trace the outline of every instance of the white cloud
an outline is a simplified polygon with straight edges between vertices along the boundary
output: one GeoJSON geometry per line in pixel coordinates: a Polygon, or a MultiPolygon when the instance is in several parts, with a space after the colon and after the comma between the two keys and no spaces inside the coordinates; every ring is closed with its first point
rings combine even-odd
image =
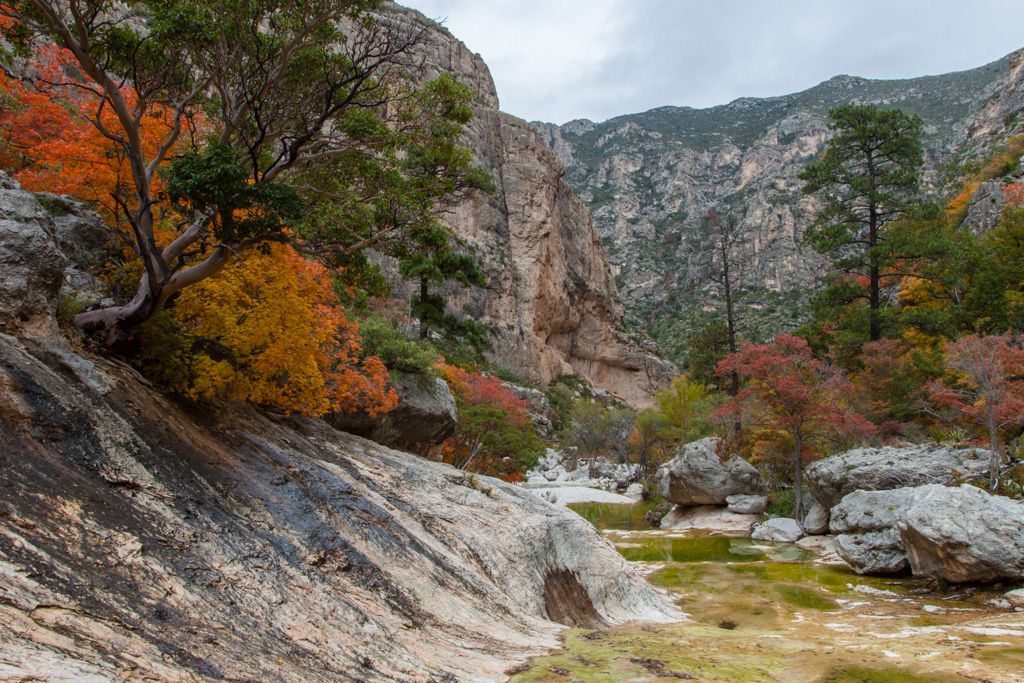
{"type": "Polygon", "coordinates": [[[741,97],[782,95],[805,89],[841,73],[873,78],[902,78],[974,68],[1024,47],[1024,3],[1019,0],[976,0],[968,7],[960,0],[860,0],[856,3],[812,0],[410,0],[406,3],[433,18],[445,18],[452,33],[485,58],[493,73],[504,110],[527,119],[561,123],[574,118],[604,119],[664,105],[711,106],[741,97]]]}

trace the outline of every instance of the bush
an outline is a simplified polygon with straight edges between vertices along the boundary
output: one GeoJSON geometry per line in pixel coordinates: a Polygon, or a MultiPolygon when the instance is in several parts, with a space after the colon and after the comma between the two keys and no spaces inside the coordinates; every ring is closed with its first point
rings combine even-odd
{"type": "Polygon", "coordinates": [[[545,449],[528,416],[528,403],[515,397],[498,377],[467,371],[452,365],[443,364],[439,369],[452,390],[458,409],[458,425],[455,435],[444,444],[444,462],[468,471],[495,476],[511,481],[521,480],[524,472],[535,466],[545,449]]]}
{"type": "Polygon", "coordinates": [[[357,326],[344,318],[324,268],[299,256],[287,245],[276,244],[229,264],[222,272],[183,291],[177,300],[140,329],[141,349],[138,360],[146,372],[173,391],[190,399],[206,399],[221,395],[308,416],[319,416],[328,412],[365,410],[372,416],[389,411],[398,401],[390,386],[388,371],[378,358],[363,358],[357,326]]]}
{"type": "Polygon", "coordinates": [[[363,342],[363,358],[377,357],[391,373],[399,375],[409,373],[429,377],[436,377],[438,373],[435,367],[442,358],[428,341],[417,339],[411,339],[394,323],[379,313],[373,313],[361,321],[359,327],[363,342]]]}

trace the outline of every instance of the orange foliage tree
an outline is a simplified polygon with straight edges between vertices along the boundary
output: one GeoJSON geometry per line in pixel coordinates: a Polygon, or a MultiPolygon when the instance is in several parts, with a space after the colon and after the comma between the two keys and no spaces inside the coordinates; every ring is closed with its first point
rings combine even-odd
{"type": "Polygon", "coordinates": [[[444,461],[462,469],[500,477],[512,481],[521,479],[524,471],[535,464],[544,448],[528,416],[528,404],[515,396],[497,377],[469,371],[447,364],[441,364],[439,368],[455,397],[458,409],[458,425],[455,435],[445,442],[443,450],[444,461]]]}
{"type": "Polygon", "coordinates": [[[853,385],[844,377],[839,369],[815,358],[805,340],[789,335],[778,335],[771,344],[744,344],[739,352],[728,356],[719,363],[718,372],[723,377],[734,371],[748,381],[738,394],[711,414],[712,421],[724,424],[739,422],[745,426],[743,438],[748,440],[752,438],[762,446],[777,447],[787,442],[790,447],[796,498],[794,514],[798,522],[803,520],[802,477],[804,461],[817,455],[817,445],[826,440],[835,440],[842,435],[869,435],[876,429],[864,418],[849,408],[844,398],[852,393],[853,385]]]}
{"type": "Polygon", "coordinates": [[[131,187],[117,203],[142,271],[133,298],[79,313],[74,322],[87,331],[106,331],[108,340],[150,319],[178,292],[216,274],[232,257],[264,242],[289,240],[302,253],[332,260],[334,265],[367,266],[361,251],[369,246],[401,256],[424,245],[418,235],[435,227],[438,206],[479,184],[482,173],[471,170],[472,154],[456,143],[471,115],[472,91],[445,74],[420,87],[411,53],[426,32],[383,13],[373,18],[366,13],[382,6],[382,0],[262,0],[234,4],[215,0],[112,3],[98,0],[3,0],[0,4],[0,33],[18,51],[49,43],[67,50],[74,60],[49,85],[75,89],[86,101],[87,119],[125,161],[131,187]],[[207,117],[207,129],[201,140],[188,140],[191,117],[201,110],[207,117]],[[177,214],[165,222],[166,239],[159,234],[161,219],[169,210],[177,214]],[[187,141],[191,149],[175,156],[175,146],[187,141]]]}
{"type": "Polygon", "coordinates": [[[1024,351],[1018,338],[1009,333],[1001,335],[969,335],[945,346],[946,365],[951,371],[946,378],[931,385],[931,399],[936,406],[950,408],[965,419],[978,425],[988,433],[990,451],[990,491],[995,492],[997,487],[1000,461],[1000,430],[1010,425],[1024,423],[1024,358],[1024,351]]]}
{"type": "Polygon", "coordinates": [[[315,417],[333,411],[365,410],[373,417],[396,406],[397,398],[384,365],[375,357],[360,362],[360,342],[357,325],[344,318],[325,268],[296,254],[289,245],[278,245],[233,261],[220,274],[184,291],[174,305],[142,328],[143,351],[153,374],[177,392],[194,399],[221,395],[315,417]]]}
{"type": "MultiPolygon", "coordinates": [[[[124,207],[130,203],[134,190],[130,160],[122,147],[100,131],[117,129],[116,116],[111,108],[96,109],[97,89],[88,82],[69,82],[67,73],[75,71],[76,62],[68,50],[45,45],[34,50],[32,61],[34,74],[31,81],[15,79],[0,71],[0,163],[28,191],[71,195],[94,205],[127,245],[134,245],[134,238],[126,230],[124,207]],[[95,116],[103,128],[98,127],[89,120],[95,116]]],[[[156,105],[139,128],[141,148],[149,155],[156,154],[162,141],[174,127],[173,114],[156,105]]],[[[121,87],[121,97],[131,105],[135,96],[130,89],[121,87]]],[[[203,118],[196,113],[185,120],[189,130],[203,118]]],[[[153,181],[154,192],[159,194],[164,188],[156,176],[153,181]]],[[[175,144],[166,153],[168,160],[174,157],[175,144]]]]}

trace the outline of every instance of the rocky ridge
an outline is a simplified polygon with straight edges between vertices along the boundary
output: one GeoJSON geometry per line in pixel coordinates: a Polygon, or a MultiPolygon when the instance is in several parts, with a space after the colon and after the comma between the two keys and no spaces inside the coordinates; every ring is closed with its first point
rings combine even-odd
{"type": "Polygon", "coordinates": [[[679,361],[688,337],[703,324],[722,315],[721,293],[698,277],[706,238],[706,217],[709,211],[736,216],[745,234],[743,281],[748,289],[744,328],[753,337],[794,328],[801,322],[793,314],[802,292],[827,270],[827,260],[800,245],[803,232],[814,216],[814,201],[801,195],[802,182],[796,177],[805,165],[823,150],[828,138],[827,113],[830,108],[852,102],[896,106],[920,115],[926,122],[927,182],[935,188],[940,166],[983,157],[996,143],[1021,130],[1020,112],[1024,110],[1024,52],[1019,52],[980,68],[965,72],[899,81],[875,81],[841,75],[806,91],[782,97],[759,99],[747,98],[701,111],[683,107],[664,107],[599,123],[579,119],[563,125],[534,124],[567,167],[567,180],[590,209],[607,249],[631,322],[649,330],[669,358],[679,361]]]}
{"type": "MultiPolygon", "coordinates": [[[[500,111],[494,84],[485,63],[443,28],[414,11],[389,4],[390,12],[427,30],[419,52],[425,61],[425,79],[446,71],[475,91],[474,116],[464,139],[478,165],[490,173],[498,187],[493,195],[475,194],[442,219],[478,255],[489,282],[483,287],[465,289],[453,287],[446,292],[453,309],[491,327],[493,344],[487,354],[497,364],[531,382],[542,385],[563,374],[577,374],[635,407],[649,406],[654,389],[665,387],[677,370],[657,357],[659,349],[641,336],[624,331],[624,311],[601,239],[587,208],[564,180],[564,164],[529,123],[500,111]]],[[[410,292],[397,282],[396,293],[407,297],[410,292]]]]}

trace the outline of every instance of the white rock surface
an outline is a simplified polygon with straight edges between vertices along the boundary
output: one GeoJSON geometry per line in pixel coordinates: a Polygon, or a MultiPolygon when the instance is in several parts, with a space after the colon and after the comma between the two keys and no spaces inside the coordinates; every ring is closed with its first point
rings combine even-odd
{"type": "Polygon", "coordinates": [[[837,554],[835,547],[835,540],[833,536],[817,535],[808,535],[796,542],[797,546],[818,556],[817,562],[825,564],[840,566],[848,566],[846,562],[837,554]]]}
{"type": "Polygon", "coordinates": [[[1004,595],[1004,599],[1014,608],[1024,608],[1024,589],[1020,589],[1008,592],[1004,595]]]}
{"type": "Polygon", "coordinates": [[[524,488],[464,472],[333,430],[320,420],[270,418],[237,403],[187,410],[137,383],[128,372],[96,358],[90,360],[109,386],[106,393],[65,367],[67,362],[37,342],[0,335],[0,458],[17,457],[17,467],[0,466],[0,669],[7,680],[120,680],[126,672],[138,680],[187,681],[221,679],[325,683],[348,680],[420,682],[502,680],[507,667],[558,646],[562,623],[614,624],[632,620],[670,621],[681,617],[591,525],[571,511],[543,502],[524,488]],[[173,643],[177,654],[168,654],[162,643],[173,643]]]}
{"type": "Polygon", "coordinates": [[[583,486],[566,486],[564,487],[550,487],[533,491],[540,497],[550,503],[561,506],[580,503],[594,503],[631,505],[636,502],[633,498],[600,489],[583,486]]]}
{"type": "Polygon", "coordinates": [[[756,540],[780,543],[795,543],[803,537],[804,533],[799,524],[795,520],[788,518],[772,518],[754,528],[750,538],[756,540]]]}
{"type": "Polygon", "coordinates": [[[661,521],[660,529],[669,530],[702,530],[729,535],[742,536],[750,536],[751,527],[759,521],[759,515],[749,515],[733,513],[720,506],[696,506],[692,507],[677,507],[670,511],[661,521]]]}
{"type": "Polygon", "coordinates": [[[739,514],[752,514],[756,515],[764,512],[767,506],[767,497],[762,495],[745,495],[737,494],[726,497],[727,508],[729,511],[739,514]]]}

